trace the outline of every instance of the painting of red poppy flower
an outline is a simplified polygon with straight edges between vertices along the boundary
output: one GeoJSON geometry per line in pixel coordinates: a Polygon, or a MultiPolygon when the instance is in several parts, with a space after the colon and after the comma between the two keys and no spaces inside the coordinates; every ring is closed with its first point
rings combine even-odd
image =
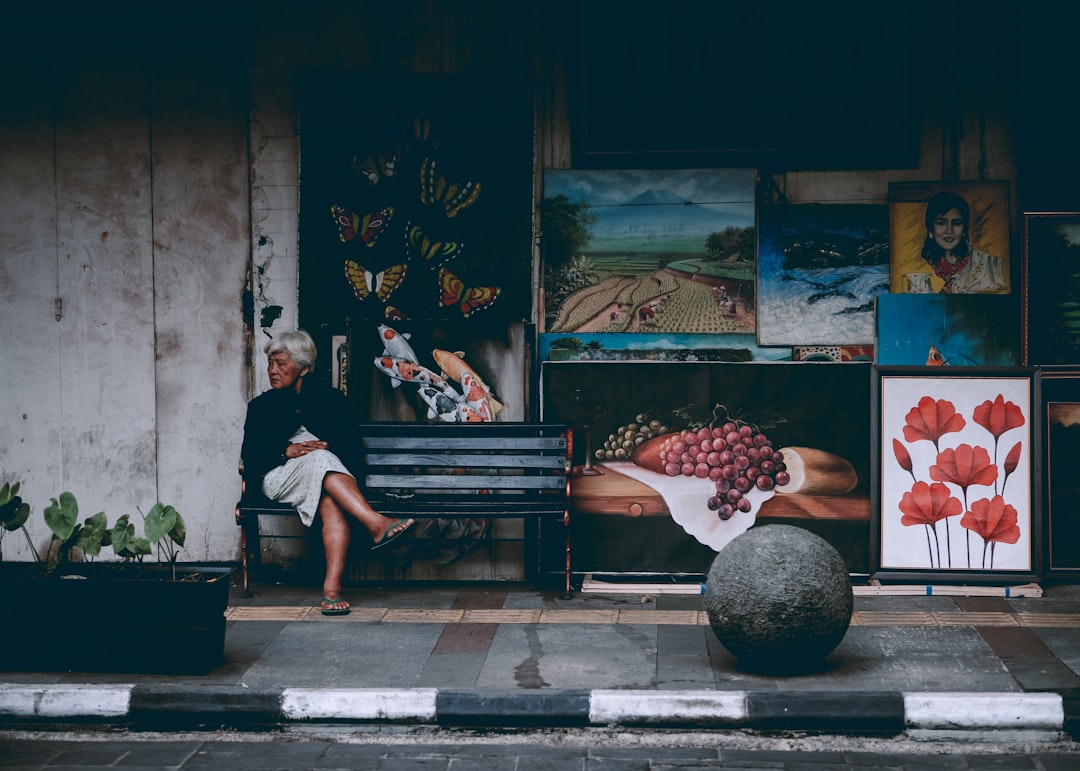
{"type": "Polygon", "coordinates": [[[877,441],[880,466],[875,492],[878,497],[874,536],[879,579],[955,580],[988,582],[1002,579],[1003,574],[1020,581],[1034,580],[1032,509],[1032,408],[1034,373],[1028,370],[992,370],[981,368],[918,370],[878,367],[877,441]]]}

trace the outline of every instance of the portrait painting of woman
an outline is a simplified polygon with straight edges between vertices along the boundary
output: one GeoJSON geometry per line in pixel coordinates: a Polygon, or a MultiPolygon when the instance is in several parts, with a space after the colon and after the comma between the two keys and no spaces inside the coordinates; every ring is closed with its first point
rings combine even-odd
{"type": "Polygon", "coordinates": [[[893,183],[890,187],[890,215],[891,249],[890,290],[895,293],[1009,294],[1008,223],[1008,194],[1006,182],[949,185],[930,183],[893,183]]]}

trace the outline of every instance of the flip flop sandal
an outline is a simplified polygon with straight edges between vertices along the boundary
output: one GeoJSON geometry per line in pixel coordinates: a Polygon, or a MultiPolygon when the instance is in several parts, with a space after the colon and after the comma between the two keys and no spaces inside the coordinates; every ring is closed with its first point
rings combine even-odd
{"type": "MultiPolygon", "coordinates": [[[[330,616],[347,615],[350,611],[349,607],[342,608],[324,607],[320,604],[320,609],[323,615],[330,616]]],[[[342,598],[332,599],[327,597],[323,597],[322,602],[329,605],[332,605],[342,601],[342,598]]]]}
{"type": "Polygon", "coordinates": [[[415,519],[411,522],[406,518],[400,518],[386,530],[381,538],[372,546],[371,551],[375,551],[383,548],[391,544],[396,540],[407,533],[415,524],[415,519]],[[401,529],[391,535],[390,533],[403,524],[404,525],[401,529]]]}

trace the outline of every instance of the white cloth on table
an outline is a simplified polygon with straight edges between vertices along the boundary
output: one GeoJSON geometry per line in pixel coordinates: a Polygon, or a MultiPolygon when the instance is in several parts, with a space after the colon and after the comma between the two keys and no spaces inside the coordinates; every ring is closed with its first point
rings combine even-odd
{"type": "MultiPolygon", "coordinates": [[[[311,526],[323,493],[323,480],[328,472],[337,472],[353,476],[335,454],[328,450],[317,450],[295,458],[288,459],[285,464],[270,470],[264,477],[262,485],[264,494],[272,500],[283,502],[296,508],[304,525],[311,526]]],[[[293,443],[319,440],[302,425],[289,441],[293,443]]]]}

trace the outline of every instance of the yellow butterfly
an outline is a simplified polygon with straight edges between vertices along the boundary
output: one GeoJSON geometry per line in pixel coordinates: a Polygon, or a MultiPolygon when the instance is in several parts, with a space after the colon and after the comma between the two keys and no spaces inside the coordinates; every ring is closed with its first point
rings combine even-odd
{"type": "Polygon", "coordinates": [[[425,204],[441,204],[448,218],[453,218],[460,212],[475,203],[479,196],[481,187],[479,182],[452,183],[436,172],[436,161],[428,156],[421,164],[421,202],[425,204]]]}
{"type": "Polygon", "coordinates": [[[348,259],[345,263],[345,274],[357,299],[363,301],[373,294],[381,302],[385,303],[394,291],[403,283],[407,273],[407,263],[396,264],[376,273],[368,270],[354,261],[348,259]]]}
{"type": "Polygon", "coordinates": [[[410,224],[406,227],[406,247],[409,254],[418,254],[428,261],[434,261],[437,265],[458,255],[463,246],[457,242],[449,241],[435,241],[428,237],[420,226],[410,224]]]}

